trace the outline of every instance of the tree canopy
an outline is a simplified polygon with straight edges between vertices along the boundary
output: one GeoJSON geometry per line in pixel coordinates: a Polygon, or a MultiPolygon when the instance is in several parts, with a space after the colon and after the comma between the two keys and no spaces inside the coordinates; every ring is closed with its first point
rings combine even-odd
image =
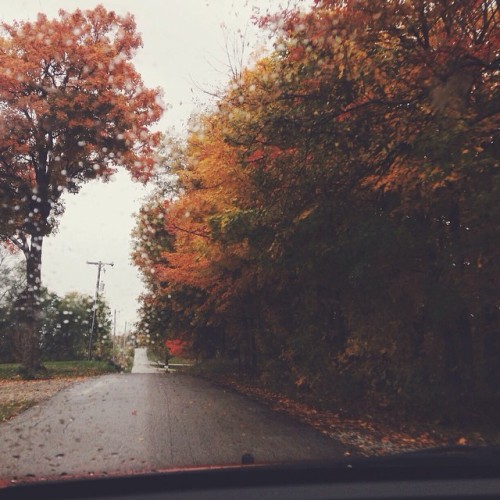
{"type": "Polygon", "coordinates": [[[168,302],[169,320],[163,326],[168,337],[187,336],[201,356],[228,355],[237,351],[242,366],[279,386],[326,401],[363,395],[435,404],[492,400],[499,383],[500,319],[498,297],[500,258],[499,96],[500,38],[498,2],[489,0],[402,1],[390,0],[318,0],[309,11],[282,12],[259,20],[264,30],[270,27],[279,34],[272,52],[238,75],[218,101],[216,110],[199,117],[176,161],[169,161],[178,177],[175,198],[159,197],[156,203],[144,207],[139,219],[138,246],[149,250],[134,257],[146,277],[148,306],[162,312],[168,302]]]}

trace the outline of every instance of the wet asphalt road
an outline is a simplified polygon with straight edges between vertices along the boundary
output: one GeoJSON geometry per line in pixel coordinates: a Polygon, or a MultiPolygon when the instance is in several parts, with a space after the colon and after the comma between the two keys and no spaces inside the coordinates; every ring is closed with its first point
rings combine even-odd
{"type": "Polygon", "coordinates": [[[0,426],[0,479],[35,477],[82,476],[159,470],[188,465],[240,464],[242,453],[252,453],[257,463],[290,461],[341,457],[343,452],[341,445],[311,429],[239,394],[221,388],[206,381],[183,374],[137,373],[140,369],[136,367],[135,373],[106,375],[79,383],[62,391],[52,398],[0,426]]]}

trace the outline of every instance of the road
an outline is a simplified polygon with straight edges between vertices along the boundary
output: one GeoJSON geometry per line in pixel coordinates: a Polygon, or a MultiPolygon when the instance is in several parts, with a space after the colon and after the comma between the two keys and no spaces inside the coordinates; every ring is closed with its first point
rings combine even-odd
{"type": "Polygon", "coordinates": [[[136,348],[134,352],[134,361],[133,366],[131,372],[135,374],[136,373],[158,373],[161,371],[165,370],[160,368],[149,361],[147,357],[147,348],[136,348]]]}
{"type": "Polygon", "coordinates": [[[39,477],[80,476],[160,470],[179,466],[241,463],[242,453],[252,453],[256,463],[277,462],[341,457],[343,452],[341,445],[310,428],[273,411],[262,405],[232,391],[223,389],[209,382],[185,374],[137,373],[143,370],[150,370],[150,366],[139,352],[134,373],[105,375],[78,383],[60,392],[48,400],[0,426],[0,479],[39,477]]]}

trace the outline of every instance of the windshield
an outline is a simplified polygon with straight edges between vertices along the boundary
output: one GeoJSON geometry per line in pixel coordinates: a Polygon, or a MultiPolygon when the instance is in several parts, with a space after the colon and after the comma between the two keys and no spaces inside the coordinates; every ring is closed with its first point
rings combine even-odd
{"type": "Polygon", "coordinates": [[[281,463],[389,454],[448,445],[500,445],[497,419],[500,409],[500,121],[499,108],[500,14],[496,0],[297,0],[81,1],[26,0],[2,6],[0,42],[0,483],[170,470],[183,467],[281,463]]]}

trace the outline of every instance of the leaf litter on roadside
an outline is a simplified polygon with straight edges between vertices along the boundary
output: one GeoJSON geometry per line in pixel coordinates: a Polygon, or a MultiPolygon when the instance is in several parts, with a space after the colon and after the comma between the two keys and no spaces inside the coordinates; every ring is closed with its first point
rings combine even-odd
{"type": "Polygon", "coordinates": [[[345,456],[354,455],[367,456],[392,454],[442,446],[457,444],[482,445],[485,441],[480,432],[472,432],[466,437],[451,430],[437,429],[430,424],[426,425],[418,422],[406,422],[395,428],[393,422],[384,424],[382,416],[378,418],[371,415],[362,418],[350,416],[343,411],[322,410],[259,386],[254,383],[237,381],[229,377],[219,377],[214,378],[216,382],[256,399],[270,407],[275,411],[285,413],[311,426],[326,435],[341,442],[347,449],[345,456]]]}

